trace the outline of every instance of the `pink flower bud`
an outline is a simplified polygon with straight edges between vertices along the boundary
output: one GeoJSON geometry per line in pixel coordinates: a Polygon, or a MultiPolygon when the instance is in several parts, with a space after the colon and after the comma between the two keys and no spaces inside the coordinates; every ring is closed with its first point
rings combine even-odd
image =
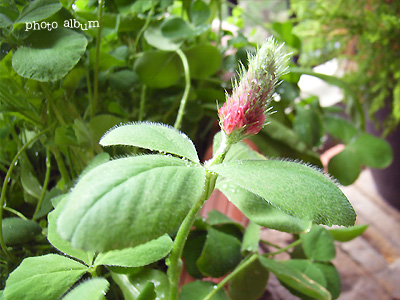
{"type": "Polygon", "coordinates": [[[271,108],[269,107],[275,88],[278,84],[278,79],[286,70],[284,66],[288,56],[280,52],[283,45],[277,45],[273,38],[268,38],[266,42],[258,50],[255,56],[248,54],[249,66],[247,72],[242,65],[240,77],[239,85],[235,80],[232,95],[227,97],[227,100],[218,112],[220,121],[221,128],[232,142],[232,144],[248,136],[254,135],[258,133],[266,123],[266,118],[271,108]]]}

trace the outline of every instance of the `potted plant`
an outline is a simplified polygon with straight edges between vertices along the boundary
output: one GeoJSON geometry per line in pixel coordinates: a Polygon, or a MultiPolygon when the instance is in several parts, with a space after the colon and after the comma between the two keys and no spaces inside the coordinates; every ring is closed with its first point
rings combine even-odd
{"type": "Polygon", "coordinates": [[[373,174],[379,190],[388,201],[398,207],[398,200],[399,192],[397,184],[399,153],[398,137],[400,116],[400,89],[398,69],[400,64],[397,48],[399,44],[398,33],[400,26],[398,15],[399,3],[395,1],[371,2],[362,0],[350,3],[346,2],[337,5],[332,1],[319,1],[307,2],[293,0],[291,4],[298,23],[295,29],[296,34],[304,40],[300,62],[304,65],[314,65],[335,57],[343,58],[346,63],[345,67],[347,71],[343,80],[349,84],[351,91],[348,95],[348,106],[352,113],[353,118],[362,130],[365,130],[364,113],[373,121],[367,123],[370,132],[386,137],[393,149],[394,157],[393,163],[386,170],[373,170],[373,174]]]}

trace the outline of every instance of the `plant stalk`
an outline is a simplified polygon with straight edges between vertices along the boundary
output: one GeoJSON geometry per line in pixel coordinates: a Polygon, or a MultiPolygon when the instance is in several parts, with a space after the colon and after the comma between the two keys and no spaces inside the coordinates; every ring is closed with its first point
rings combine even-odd
{"type": "Polygon", "coordinates": [[[226,283],[227,283],[232,279],[241,271],[252,263],[258,258],[258,254],[256,253],[252,255],[228,275],[216,286],[214,288],[203,300],[210,300],[218,291],[224,287],[226,283]]]}
{"type": "Polygon", "coordinates": [[[96,52],[94,70],[94,75],[93,96],[93,101],[91,107],[91,117],[92,119],[95,115],[96,111],[98,102],[98,84],[99,62],[101,40],[102,20],[102,19],[104,0],[98,0],[99,9],[98,16],[99,22],[99,26],[97,31],[96,46],[96,52]]]}
{"type": "Polygon", "coordinates": [[[18,159],[25,150],[32,144],[42,135],[48,131],[50,131],[53,127],[49,127],[44,130],[40,132],[24,145],[21,148],[17,153],[13,159],[7,172],[3,182],[0,199],[0,245],[4,253],[10,260],[14,260],[14,257],[9,253],[7,248],[4,242],[2,228],[2,224],[3,208],[5,204],[5,199],[6,191],[10,177],[16,165],[16,163],[18,159]]]}
{"type": "Polygon", "coordinates": [[[177,117],[174,126],[174,128],[179,130],[181,126],[184,113],[189,93],[191,84],[190,75],[190,71],[188,61],[186,56],[180,48],[176,50],[176,52],[179,56],[182,62],[184,70],[185,76],[185,87],[183,95],[181,100],[179,109],[177,117]]]}
{"type": "Polygon", "coordinates": [[[50,177],[51,163],[50,155],[50,151],[47,147],[46,152],[46,168],[45,179],[42,188],[41,194],[34,213],[32,219],[34,221],[35,221],[40,210],[43,202],[49,181],[50,177]]]}
{"type": "MultiPolygon", "coordinates": [[[[175,238],[173,246],[169,259],[169,267],[167,273],[170,283],[169,300],[178,300],[178,292],[179,280],[182,269],[182,262],[181,258],[186,241],[195,220],[205,202],[208,200],[215,187],[216,181],[218,174],[206,170],[206,177],[203,192],[201,196],[188,213],[182,223],[175,238]]],[[[217,151],[215,157],[207,163],[207,167],[222,163],[226,154],[230,147],[230,143],[226,143],[226,139],[223,139],[218,150],[217,151]]]]}

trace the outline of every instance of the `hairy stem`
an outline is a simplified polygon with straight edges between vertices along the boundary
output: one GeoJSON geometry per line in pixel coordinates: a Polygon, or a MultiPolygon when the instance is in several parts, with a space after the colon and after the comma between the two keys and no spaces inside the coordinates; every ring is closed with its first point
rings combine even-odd
{"type": "Polygon", "coordinates": [[[190,89],[191,84],[190,77],[190,73],[188,61],[186,56],[181,49],[177,49],[176,52],[179,56],[182,62],[184,70],[185,76],[185,87],[183,95],[181,100],[179,109],[177,117],[174,126],[174,128],[179,130],[181,126],[182,121],[186,105],[190,89]]]}
{"type": "MultiPolygon", "coordinates": [[[[175,239],[169,259],[169,267],[167,273],[170,283],[169,300],[178,300],[178,292],[179,280],[182,268],[182,262],[181,258],[186,241],[194,222],[202,207],[213,191],[215,187],[216,181],[218,175],[207,170],[206,171],[206,177],[203,192],[199,199],[194,205],[186,216],[179,229],[175,239]]],[[[207,167],[222,163],[225,157],[226,153],[230,149],[230,144],[223,142],[220,146],[216,153],[216,155],[207,165],[207,167]]]]}

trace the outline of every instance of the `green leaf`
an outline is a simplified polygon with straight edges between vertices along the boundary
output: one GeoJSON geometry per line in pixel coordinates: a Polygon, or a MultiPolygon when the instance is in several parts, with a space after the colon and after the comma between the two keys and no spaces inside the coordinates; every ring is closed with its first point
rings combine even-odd
{"type": "Polygon", "coordinates": [[[191,3],[190,10],[190,18],[193,25],[198,26],[202,24],[206,23],[211,14],[209,6],[203,1],[201,0],[195,0],[195,1],[191,3]]]}
{"type": "Polygon", "coordinates": [[[124,289],[126,294],[130,295],[127,299],[134,299],[138,300],[141,298],[134,298],[144,293],[146,295],[142,295],[142,299],[150,299],[145,297],[151,296],[152,293],[149,291],[149,282],[153,284],[153,288],[156,294],[157,299],[166,299],[168,295],[169,289],[169,281],[167,275],[163,272],[159,270],[153,269],[144,269],[139,273],[129,276],[111,273],[113,278],[118,277],[120,288],[121,286],[121,279],[124,280],[124,289]]]}
{"type": "Polygon", "coordinates": [[[285,213],[279,209],[273,206],[264,199],[242,188],[226,179],[218,179],[216,188],[223,192],[226,197],[250,220],[258,225],[277,230],[290,233],[299,233],[304,232],[311,228],[312,222],[307,220],[301,220],[285,213]]]}
{"type": "Polygon", "coordinates": [[[47,255],[27,258],[23,260],[19,267],[12,272],[7,280],[4,292],[6,299],[30,300],[31,299],[59,299],[82,275],[88,271],[87,267],[80,263],[63,256],[52,254],[47,255]]]}
{"type": "Polygon", "coordinates": [[[151,282],[147,282],[144,287],[142,291],[138,297],[137,300],[156,300],[157,296],[156,292],[155,291],[155,287],[153,283],[151,282]]]}
{"type": "Polygon", "coordinates": [[[10,246],[27,243],[35,238],[35,236],[39,235],[42,230],[40,226],[35,222],[30,220],[26,220],[18,218],[6,218],[2,220],[2,224],[3,239],[5,244],[10,246]]]}
{"type": "Polygon", "coordinates": [[[334,241],[331,235],[326,229],[321,226],[313,225],[311,229],[308,233],[301,234],[300,238],[302,242],[302,245],[304,252],[308,258],[316,261],[327,262],[334,259],[336,253],[335,248],[334,241]]]}
{"type": "Polygon", "coordinates": [[[215,209],[213,209],[207,213],[208,218],[207,219],[207,223],[213,226],[217,225],[230,224],[237,225],[241,230],[245,229],[240,224],[228,217],[226,215],[219,211],[215,209]]]}
{"type": "Polygon", "coordinates": [[[144,37],[148,44],[158,49],[166,51],[176,51],[180,46],[183,42],[183,40],[175,40],[167,37],[163,35],[162,30],[163,22],[159,22],[149,26],[144,33],[144,37]]]}
{"type": "Polygon", "coordinates": [[[150,87],[159,88],[166,88],[176,84],[182,75],[182,64],[179,59],[178,55],[174,52],[156,51],[147,51],[136,60],[134,64],[134,70],[137,74],[142,83],[150,87]]]}
{"type": "Polygon", "coordinates": [[[331,293],[332,299],[337,299],[339,296],[341,292],[341,284],[340,275],[334,265],[330,263],[322,263],[314,262],[313,265],[320,269],[322,272],[326,281],[326,286],[327,290],[331,293]]]}
{"type": "Polygon", "coordinates": [[[393,160],[393,153],[390,145],[387,141],[366,133],[361,133],[351,144],[351,146],[360,158],[360,161],[365,165],[372,168],[385,168],[389,166],[393,160]]]}
{"type": "Polygon", "coordinates": [[[194,162],[199,163],[199,159],[193,142],[184,134],[173,128],[162,124],[142,122],[140,123],[124,125],[113,129],[104,135],[100,142],[101,146],[119,145],[134,146],[148,149],[154,151],[160,151],[173,154],[187,158],[194,162]]]}
{"type": "MultiPolygon", "coordinates": [[[[316,266],[311,261],[300,259],[290,259],[292,260],[282,261],[282,263],[289,267],[299,271],[300,272],[326,289],[327,285],[327,282],[321,269],[316,266]]],[[[291,293],[304,300],[312,300],[315,298],[305,295],[299,291],[283,283],[283,284],[291,293]]]]}
{"type": "Polygon", "coordinates": [[[18,14],[18,13],[11,9],[2,6],[1,8],[0,6],[0,28],[5,28],[13,24],[13,21],[18,14]]]}
{"type": "Polygon", "coordinates": [[[205,277],[201,272],[197,266],[197,261],[201,255],[205,242],[206,242],[207,232],[202,230],[193,230],[190,234],[185,244],[183,252],[183,257],[185,260],[185,267],[190,276],[200,279],[205,277]]]}
{"type": "Polygon", "coordinates": [[[164,37],[171,39],[175,41],[183,40],[193,35],[193,31],[187,22],[186,22],[182,19],[178,17],[170,17],[172,18],[168,18],[162,23],[161,28],[161,32],[164,37]]]}
{"type": "Polygon", "coordinates": [[[32,2],[24,9],[19,17],[15,23],[23,23],[36,21],[40,21],[53,15],[62,8],[62,4],[55,0],[37,0],[32,2]]]}
{"type": "Polygon", "coordinates": [[[200,166],[178,158],[158,155],[141,156],[124,158],[108,162],[93,169],[82,177],[70,194],[68,201],[58,219],[57,228],[62,237],[70,241],[74,247],[102,252],[110,250],[136,246],[158,237],[166,233],[172,233],[177,229],[192,206],[202,193],[205,177],[205,170],[200,166]]]}
{"type": "Polygon", "coordinates": [[[294,268],[282,262],[280,262],[264,257],[259,257],[261,264],[275,274],[279,280],[288,286],[308,296],[312,297],[316,299],[326,300],[330,300],[331,296],[329,292],[322,286],[301,272],[294,268]]]}
{"type": "MultiPolygon", "coordinates": [[[[206,281],[197,281],[199,280],[192,282],[183,286],[181,292],[179,299],[180,300],[202,300],[213,290],[215,286],[214,283],[206,281]]],[[[223,289],[221,289],[209,300],[230,300],[223,289]]]]}
{"type": "Polygon", "coordinates": [[[122,120],[121,118],[111,115],[105,114],[101,114],[103,115],[98,115],[91,119],[89,125],[90,130],[92,134],[93,139],[96,143],[99,142],[103,135],[113,127],[118,124],[121,124],[122,120]]]}
{"type": "Polygon", "coordinates": [[[200,271],[205,275],[213,277],[221,277],[236,267],[239,263],[241,259],[240,247],[241,245],[240,241],[235,237],[210,227],[208,230],[206,241],[201,255],[197,261],[197,265],[200,271]]]}
{"type": "Polygon", "coordinates": [[[123,70],[112,73],[109,77],[109,80],[110,84],[115,90],[124,91],[128,91],[133,88],[133,86],[137,81],[138,83],[138,75],[134,72],[130,70],[123,70]]]}
{"type": "Polygon", "coordinates": [[[42,188],[38,180],[29,167],[28,163],[25,159],[21,159],[21,183],[23,187],[26,192],[37,200],[40,198],[41,194],[42,188]]]}
{"type": "Polygon", "coordinates": [[[157,261],[165,257],[171,251],[173,243],[171,239],[168,235],[164,235],[159,238],[140,245],[133,248],[128,248],[121,250],[115,250],[104,253],[100,253],[97,257],[94,263],[96,265],[107,265],[127,267],[139,267],[144,266],[157,261]]]}
{"type": "Polygon", "coordinates": [[[337,154],[329,160],[328,166],[328,170],[331,175],[335,178],[343,185],[349,185],[353,183],[358,177],[361,171],[361,164],[359,155],[357,154],[351,146],[346,146],[344,150],[337,154]]]}
{"type": "Polygon", "coordinates": [[[320,172],[310,167],[298,163],[285,161],[263,160],[246,160],[235,162],[229,162],[217,165],[211,167],[211,171],[213,171],[255,194],[265,199],[271,204],[286,213],[297,218],[308,221],[312,221],[318,224],[331,225],[335,224],[349,226],[354,224],[356,215],[351,205],[345,196],[336,185],[320,172]]]}
{"type": "Polygon", "coordinates": [[[320,116],[314,109],[310,108],[306,108],[301,106],[296,106],[296,115],[293,123],[293,127],[302,141],[306,143],[309,147],[313,147],[321,145],[321,140],[325,132],[324,131],[322,120],[320,116]]]}
{"type": "Polygon", "coordinates": [[[66,75],[77,63],[80,59],[86,48],[87,44],[87,39],[81,34],[69,29],[61,28],[53,31],[45,31],[35,32],[26,39],[26,45],[17,49],[12,58],[12,64],[15,71],[22,77],[34,79],[40,81],[55,81],[60,79],[66,75]]]}
{"type": "Polygon", "coordinates": [[[349,143],[353,137],[357,134],[357,129],[352,125],[343,119],[339,117],[333,116],[324,116],[324,119],[323,119],[326,131],[331,135],[336,138],[341,140],[345,143],[349,143]]]}
{"type": "Polygon", "coordinates": [[[66,300],[99,300],[104,299],[104,296],[107,291],[109,287],[109,283],[106,279],[102,278],[92,278],[94,279],[87,280],[80,284],[71,291],[64,297],[61,299],[66,300]]]}
{"type": "Polygon", "coordinates": [[[244,235],[243,237],[243,241],[241,247],[241,251],[242,253],[249,252],[257,252],[259,244],[260,238],[261,227],[255,223],[251,222],[249,222],[244,235]]]}
{"type": "Polygon", "coordinates": [[[63,253],[70,256],[78,259],[89,265],[91,264],[94,256],[94,252],[88,252],[72,247],[70,242],[65,240],[61,238],[56,229],[57,220],[61,212],[65,206],[68,200],[68,194],[66,195],[61,195],[62,200],[58,204],[56,208],[50,213],[48,215],[48,234],[47,238],[50,243],[57,249],[63,253]]]}
{"type": "Polygon", "coordinates": [[[257,259],[252,263],[248,266],[236,274],[232,279],[229,284],[229,295],[232,300],[255,300],[259,299],[264,292],[268,281],[269,275],[268,271],[257,259]]]}
{"type": "Polygon", "coordinates": [[[331,229],[327,231],[332,235],[332,236],[335,240],[343,242],[349,241],[361,235],[368,227],[368,225],[355,225],[355,226],[344,228],[331,229]]]}
{"type": "Polygon", "coordinates": [[[193,78],[198,78],[203,79],[208,77],[216,73],[220,68],[222,62],[222,58],[218,48],[210,44],[201,44],[184,51],[187,57],[189,66],[190,73],[193,78]]]}

